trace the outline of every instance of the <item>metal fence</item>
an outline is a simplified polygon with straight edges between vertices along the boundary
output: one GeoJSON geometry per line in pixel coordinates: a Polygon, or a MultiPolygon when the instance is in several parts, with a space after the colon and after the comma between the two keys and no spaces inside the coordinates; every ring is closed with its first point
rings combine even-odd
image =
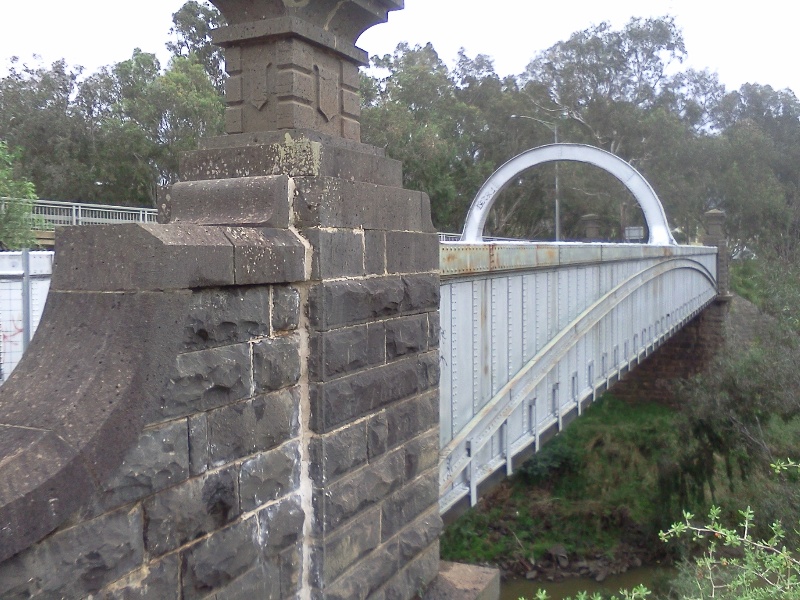
{"type": "Polygon", "coordinates": [[[24,250],[16,252],[0,252],[0,383],[4,382],[19,362],[39,323],[45,304],[49,289],[54,253],[50,251],[32,251],[24,250]]]}
{"type": "MultiPolygon", "coordinates": [[[[37,200],[32,202],[32,228],[37,231],[52,231],[57,226],[124,223],[137,222],[156,222],[158,209],[81,203],[76,203],[45,200],[37,200]]],[[[26,202],[18,199],[3,198],[1,202],[26,202]]]]}

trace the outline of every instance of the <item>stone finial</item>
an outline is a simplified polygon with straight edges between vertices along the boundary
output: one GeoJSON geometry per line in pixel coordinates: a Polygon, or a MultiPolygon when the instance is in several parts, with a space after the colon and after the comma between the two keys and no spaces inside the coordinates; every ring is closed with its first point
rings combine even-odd
{"type": "Polygon", "coordinates": [[[596,240],[600,239],[600,217],[596,214],[586,214],[581,217],[581,222],[584,228],[586,240],[596,240]]]}
{"type": "Polygon", "coordinates": [[[236,134],[293,129],[307,129],[360,142],[359,66],[369,63],[367,53],[355,46],[355,42],[365,30],[388,19],[388,12],[404,8],[404,0],[211,0],[230,24],[214,32],[213,41],[225,49],[226,67],[229,77],[226,87],[226,133],[236,134]]]}
{"type": "Polygon", "coordinates": [[[725,212],[715,209],[713,209],[708,211],[704,214],[707,233],[710,236],[720,238],[724,236],[723,228],[726,218],[725,212]]]}
{"type": "Polygon", "coordinates": [[[703,238],[703,243],[708,246],[716,246],[718,250],[717,257],[717,283],[718,299],[727,300],[730,298],[729,264],[730,260],[724,228],[726,217],[725,211],[713,209],[708,211],[704,214],[705,220],[705,226],[707,234],[703,238]]]}

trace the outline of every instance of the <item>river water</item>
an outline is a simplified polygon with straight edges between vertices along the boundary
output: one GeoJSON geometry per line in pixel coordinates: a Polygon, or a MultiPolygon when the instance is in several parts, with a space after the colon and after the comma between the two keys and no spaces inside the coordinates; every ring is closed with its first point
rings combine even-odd
{"type": "Polygon", "coordinates": [[[596,592],[617,592],[621,589],[630,589],[642,583],[650,588],[655,577],[664,575],[665,570],[655,567],[642,567],[630,570],[624,574],[608,577],[603,583],[597,583],[593,579],[573,578],[557,583],[542,583],[516,579],[506,581],[501,584],[500,600],[517,600],[521,598],[532,600],[539,589],[547,590],[550,600],[562,600],[567,597],[574,597],[579,591],[596,592]]]}

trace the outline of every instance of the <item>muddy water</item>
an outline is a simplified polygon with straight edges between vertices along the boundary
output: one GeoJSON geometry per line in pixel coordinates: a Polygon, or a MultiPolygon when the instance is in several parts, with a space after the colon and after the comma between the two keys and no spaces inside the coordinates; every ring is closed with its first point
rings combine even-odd
{"type": "Polygon", "coordinates": [[[631,570],[624,574],[616,576],[609,576],[603,583],[598,583],[591,579],[573,578],[557,583],[540,583],[523,580],[509,580],[502,583],[501,588],[500,600],[516,600],[523,598],[530,600],[534,598],[537,591],[542,588],[547,591],[550,600],[561,600],[570,596],[574,597],[579,591],[596,592],[617,592],[621,589],[630,589],[641,583],[651,588],[654,577],[659,576],[663,577],[665,570],[653,567],[642,567],[631,570]]]}

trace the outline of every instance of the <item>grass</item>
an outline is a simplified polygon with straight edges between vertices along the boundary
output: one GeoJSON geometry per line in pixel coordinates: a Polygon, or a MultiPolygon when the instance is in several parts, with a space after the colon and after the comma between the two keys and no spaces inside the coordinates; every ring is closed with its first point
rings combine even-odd
{"type": "Polygon", "coordinates": [[[658,500],[658,469],[653,466],[674,442],[676,433],[673,426],[674,414],[670,409],[654,404],[630,405],[606,395],[565,431],[550,442],[521,468],[519,473],[490,494],[476,507],[447,528],[442,539],[442,556],[447,559],[495,564],[520,558],[541,558],[554,544],[563,544],[568,552],[575,554],[613,554],[621,543],[640,544],[650,533],[650,524],[662,508],[658,500]]]}
{"type": "MultiPolygon", "coordinates": [[[[683,548],[670,548],[658,541],[658,532],[681,518],[681,507],[669,490],[663,489],[663,471],[676,468],[677,449],[686,443],[688,433],[680,430],[680,413],[658,404],[627,404],[607,394],[530,460],[513,476],[481,500],[479,504],[445,529],[442,539],[442,557],[447,560],[508,566],[516,561],[539,561],[555,544],[562,544],[571,555],[585,557],[609,556],[626,549],[638,551],[642,556],[657,560],[683,548]]],[[[736,515],[742,506],[752,506],[767,525],[778,518],[793,523],[800,521],[800,487],[796,473],[778,479],[767,470],[754,470],[744,479],[728,480],[722,458],[718,458],[716,481],[717,498],[725,514],[736,515]]],[[[766,439],[777,457],[797,457],[800,446],[800,418],[785,421],[775,417],[765,424],[766,439]]],[[[706,497],[707,505],[687,507],[701,515],[712,501],[706,497]]]]}

